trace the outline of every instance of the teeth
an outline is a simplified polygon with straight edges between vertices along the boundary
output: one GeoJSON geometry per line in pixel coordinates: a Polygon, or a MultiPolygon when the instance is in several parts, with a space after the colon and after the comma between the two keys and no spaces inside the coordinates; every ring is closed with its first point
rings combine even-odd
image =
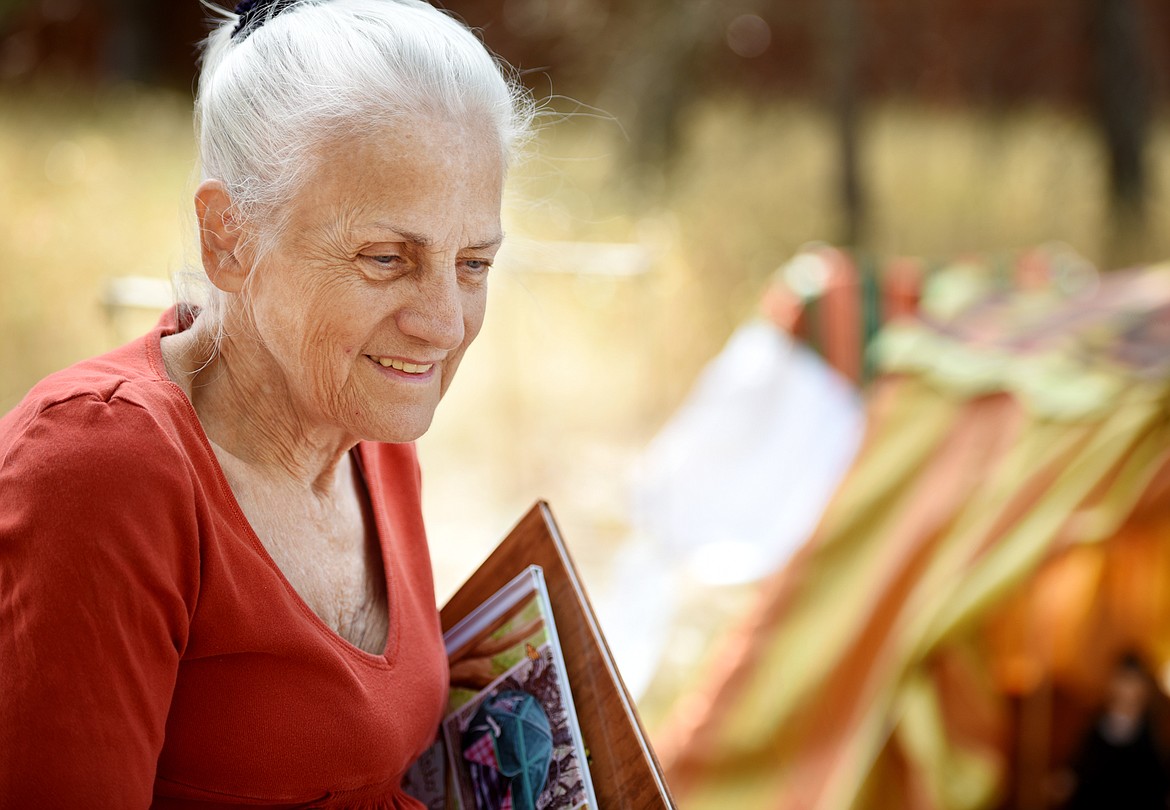
{"type": "Polygon", "coordinates": [[[382,358],[374,358],[380,365],[402,371],[411,374],[420,374],[429,371],[434,365],[430,363],[426,364],[415,364],[402,361],[395,359],[380,357],[382,358]]]}

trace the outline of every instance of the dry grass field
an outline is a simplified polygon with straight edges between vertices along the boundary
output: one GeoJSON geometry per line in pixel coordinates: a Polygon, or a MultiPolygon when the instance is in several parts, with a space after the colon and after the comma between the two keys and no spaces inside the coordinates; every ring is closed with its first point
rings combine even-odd
{"type": "MultiPolygon", "coordinates": [[[[815,108],[790,102],[762,110],[745,102],[725,101],[700,108],[690,121],[684,148],[651,205],[624,177],[620,162],[621,128],[601,117],[566,118],[541,132],[532,157],[515,170],[505,219],[510,241],[496,266],[487,323],[421,448],[439,594],[449,594],[535,498],[549,499],[591,587],[605,592],[610,560],[628,537],[628,475],[641,450],[678,404],[697,372],[716,353],[734,326],[750,316],[769,273],[806,241],[831,238],[838,226],[832,195],[833,142],[830,124],[815,108]]],[[[192,135],[186,98],[138,88],[116,88],[98,95],[52,90],[0,97],[0,410],[8,410],[40,376],[130,338],[154,321],[154,312],[111,311],[101,303],[110,279],[135,274],[163,279],[191,262],[192,135]]],[[[1103,163],[1091,130],[1080,120],[1047,109],[990,115],[888,105],[869,111],[863,159],[871,211],[869,245],[874,251],[944,257],[971,250],[1004,251],[1050,240],[1062,240],[1097,262],[1106,255],[1103,163]]],[[[1170,257],[1170,127],[1160,124],[1151,150],[1154,184],[1150,239],[1130,248],[1135,259],[1170,257]]],[[[646,697],[652,725],[679,684],[676,677],[646,697]]],[[[694,633],[671,647],[678,663],[693,662],[705,636],[694,633]]],[[[712,604],[739,606],[738,594],[715,594],[712,604]]]]}

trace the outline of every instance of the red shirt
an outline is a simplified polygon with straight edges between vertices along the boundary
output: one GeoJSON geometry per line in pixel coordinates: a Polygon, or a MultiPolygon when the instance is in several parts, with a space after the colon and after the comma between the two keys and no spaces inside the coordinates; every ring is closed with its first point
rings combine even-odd
{"type": "Polygon", "coordinates": [[[357,448],[381,543],[389,600],[389,635],[384,655],[367,654],[333,632],[303,602],[264,549],[236,502],[187,396],[164,372],[159,339],[177,328],[173,309],[151,334],[120,349],[48,377],[0,422],[0,808],[207,808],[227,806],[418,807],[397,788],[404,770],[434,738],[446,696],[447,674],[420,507],[418,466],[413,446],[363,443],[357,448]]]}

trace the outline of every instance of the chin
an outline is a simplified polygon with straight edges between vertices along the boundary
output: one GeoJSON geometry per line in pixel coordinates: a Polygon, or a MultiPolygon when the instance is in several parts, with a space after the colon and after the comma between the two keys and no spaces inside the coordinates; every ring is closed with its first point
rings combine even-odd
{"type": "Polygon", "coordinates": [[[421,414],[384,420],[374,424],[368,425],[366,429],[357,431],[363,440],[387,443],[406,443],[415,441],[425,434],[431,425],[433,418],[433,412],[426,414],[421,414]]]}

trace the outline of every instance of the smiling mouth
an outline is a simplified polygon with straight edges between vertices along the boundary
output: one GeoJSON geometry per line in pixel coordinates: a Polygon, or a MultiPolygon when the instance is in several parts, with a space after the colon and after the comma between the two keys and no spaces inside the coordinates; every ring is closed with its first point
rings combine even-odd
{"type": "Polygon", "coordinates": [[[409,374],[415,374],[419,375],[426,374],[434,367],[434,363],[417,364],[408,362],[393,358],[379,357],[367,355],[373,361],[386,368],[391,368],[409,374]]]}

